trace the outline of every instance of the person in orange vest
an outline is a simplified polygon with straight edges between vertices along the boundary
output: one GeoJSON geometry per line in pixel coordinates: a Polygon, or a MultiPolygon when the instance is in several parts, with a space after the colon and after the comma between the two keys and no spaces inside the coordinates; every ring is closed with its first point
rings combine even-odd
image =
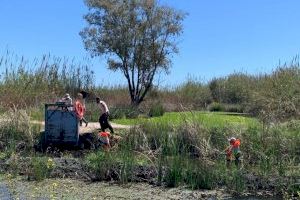
{"type": "Polygon", "coordinates": [[[87,127],[88,123],[88,121],[84,118],[85,108],[84,104],[83,103],[83,97],[81,93],[78,93],[77,95],[77,99],[76,99],[74,107],[75,107],[75,112],[78,118],[80,126],[82,126],[82,122],[85,122],[87,127]]]}
{"type": "Polygon", "coordinates": [[[107,151],[111,148],[110,141],[109,136],[110,138],[110,134],[109,132],[105,132],[101,131],[103,132],[99,132],[98,136],[101,147],[106,151],[107,151]]]}
{"type": "Polygon", "coordinates": [[[226,155],[227,167],[229,167],[233,159],[235,161],[235,165],[238,167],[240,163],[241,152],[240,149],[241,142],[240,139],[237,139],[233,137],[229,138],[231,139],[228,139],[230,146],[228,146],[225,150],[226,155]]]}

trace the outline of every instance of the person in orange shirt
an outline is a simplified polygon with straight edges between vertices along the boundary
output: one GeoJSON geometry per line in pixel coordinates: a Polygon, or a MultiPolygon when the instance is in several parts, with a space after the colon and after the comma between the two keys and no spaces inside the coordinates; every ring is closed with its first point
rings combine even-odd
{"type": "Polygon", "coordinates": [[[88,121],[84,118],[85,108],[84,104],[83,103],[83,97],[81,93],[78,93],[77,95],[77,99],[76,99],[74,107],[75,107],[75,112],[79,120],[80,127],[81,125],[82,127],[82,122],[85,122],[87,127],[88,123],[88,121]]]}
{"type": "Polygon", "coordinates": [[[111,148],[110,141],[109,136],[110,138],[110,134],[109,132],[105,132],[101,131],[103,132],[99,132],[98,136],[101,147],[106,151],[107,151],[111,148]]]}
{"type": "Polygon", "coordinates": [[[234,159],[236,167],[237,166],[238,167],[240,163],[241,152],[240,149],[241,142],[240,139],[237,139],[233,137],[229,138],[231,139],[228,139],[230,146],[229,146],[225,149],[226,155],[227,166],[229,167],[230,164],[233,159],[234,159]]]}

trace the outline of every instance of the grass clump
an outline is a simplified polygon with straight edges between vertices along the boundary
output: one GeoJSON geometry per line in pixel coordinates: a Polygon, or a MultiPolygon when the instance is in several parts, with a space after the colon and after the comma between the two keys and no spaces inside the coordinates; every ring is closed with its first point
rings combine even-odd
{"type": "Polygon", "coordinates": [[[159,117],[164,115],[165,111],[165,110],[161,102],[157,102],[150,107],[148,115],[151,117],[159,117]]]}
{"type": "Polygon", "coordinates": [[[30,119],[26,111],[22,110],[12,109],[1,116],[0,117],[0,139],[2,148],[7,152],[16,152],[14,151],[26,153],[30,152],[33,146],[34,141],[36,137],[36,133],[38,133],[40,128],[39,126],[32,126],[30,123],[30,119]]]}
{"type": "Polygon", "coordinates": [[[46,157],[34,157],[31,159],[30,166],[30,178],[33,178],[34,180],[41,181],[47,178],[49,178],[52,171],[55,167],[55,163],[52,158],[46,157]]]}

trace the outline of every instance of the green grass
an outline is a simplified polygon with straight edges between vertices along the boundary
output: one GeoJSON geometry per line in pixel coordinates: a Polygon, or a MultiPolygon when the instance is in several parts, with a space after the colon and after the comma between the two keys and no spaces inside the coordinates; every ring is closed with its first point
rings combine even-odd
{"type": "Polygon", "coordinates": [[[204,112],[197,111],[193,112],[169,112],[160,117],[147,118],[127,119],[117,119],[112,121],[119,124],[128,125],[134,125],[143,123],[147,122],[162,123],[171,123],[175,125],[178,125],[184,122],[187,122],[191,120],[195,120],[200,122],[201,123],[205,126],[211,127],[213,126],[236,125],[248,125],[257,124],[258,120],[257,119],[230,113],[218,112],[204,112]]]}

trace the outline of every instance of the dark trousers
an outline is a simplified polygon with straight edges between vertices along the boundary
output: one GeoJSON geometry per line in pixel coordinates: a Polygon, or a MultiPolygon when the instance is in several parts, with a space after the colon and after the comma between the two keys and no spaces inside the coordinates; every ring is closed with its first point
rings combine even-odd
{"type": "Polygon", "coordinates": [[[114,134],[114,131],[111,125],[108,121],[108,117],[109,117],[108,113],[104,113],[100,116],[99,121],[101,128],[101,130],[104,132],[106,128],[109,128],[112,134],[113,132],[114,134]]]}

